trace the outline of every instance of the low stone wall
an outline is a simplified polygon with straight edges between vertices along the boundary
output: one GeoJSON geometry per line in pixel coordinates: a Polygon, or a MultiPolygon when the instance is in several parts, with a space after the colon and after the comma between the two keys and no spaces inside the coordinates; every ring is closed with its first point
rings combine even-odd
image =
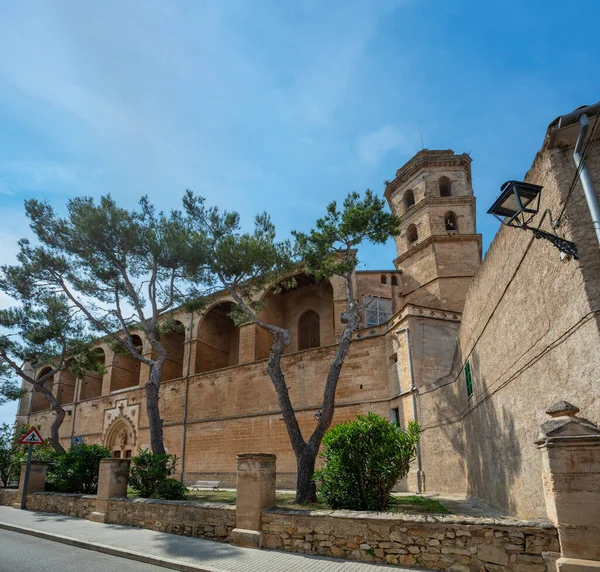
{"type": "Polygon", "coordinates": [[[204,538],[228,543],[231,531],[235,527],[235,507],[219,503],[201,503],[181,501],[170,501],[135,498],[137,499],[114,498],[109,500],[108,522],[116,524],[139,527],[170,533],[204,538]]]}
{"type": "Polygon", "coordinates": [[[512,571],[517,572],[546,572],[542,551],[559,551],[557,531],[550,523],[507,519],[491,519],[437,515],[420,516],[383,513],[358,513],[347,511],[305,511],[270,508],[263,511],[262,526],[265,547],[376,563],[396,564],[434,569],[449,569],[455,572],[469,572],[475,570],[494,572],[512,571]]]}
{"type": "Polygon", "coordinates": [[[16,489],[0,488],[0,505],[11,506],[15,503],[19,501],[18,494],[18,490],[16,489]]]}
{"type": "Polygon", "coordinates": [[[56,513],[74,517],[87,519],[95,509],[96,505],[96,495],[71,494],[48,492],[32,492],[27,495],[27,510],[56,513]]]}

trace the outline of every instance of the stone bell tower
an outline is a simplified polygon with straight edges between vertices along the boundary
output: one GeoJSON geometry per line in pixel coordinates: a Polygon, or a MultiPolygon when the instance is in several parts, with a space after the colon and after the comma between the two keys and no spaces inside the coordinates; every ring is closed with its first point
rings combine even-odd
{"type": "Polygon", "coordinates": [[[392,211],[401,218],[401,233],[395,237],[398,256],[394,262],[396,268],[402,272],[404,302],[451,311],[462,312],[467,289],[481,261],[481,235],[476,233],[475,199],[471,182],[471,158],[466,154],[457,155],[451,150],[433,150],[423,149],[397,171],[395,179],[386,184],[385,196],[392,211]]]}

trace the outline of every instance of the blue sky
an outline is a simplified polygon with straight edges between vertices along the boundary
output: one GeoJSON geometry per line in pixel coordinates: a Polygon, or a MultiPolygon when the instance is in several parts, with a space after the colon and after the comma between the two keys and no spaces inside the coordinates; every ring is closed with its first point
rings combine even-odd
{"type": "MultiPolygon", "coordinates": [[[[174,1],[143,0],[88,2],[49,0],[2,3],[0,9],[0,262],[12,262],[18,237],[29,234],[22,207],[25,197],[46,198],[59,209],[71,195],[112,193],[123,205],[132,206],[145,193],[162,209],[177,207],[188,186],[222,207],[239,210],[248,223],[257,211],[268,210],[283,237],[293,228],[308,229],[331,199],[342,199],[348,191],[370,188],[382,194],[384,182],[423,145],[469,153],[473,158],[473,182],[478,201],[478,225],[486,249],[498,226],[485,212],[505,180],[523,178],[543,140],[547,126],[555,117],[600,99],[599,3],[595,0],[568,3],[551,0],[468,1],[464,0],[287,0],[174,1]]],[[[389,268],[395,251],[392,244],[362,251],[366,269],[389,268]]],[[[0,421],[12,418],[14,405],[0,408],[0,421]]],[[[0,293],[0,306],[9,303],[0,293]]]]}

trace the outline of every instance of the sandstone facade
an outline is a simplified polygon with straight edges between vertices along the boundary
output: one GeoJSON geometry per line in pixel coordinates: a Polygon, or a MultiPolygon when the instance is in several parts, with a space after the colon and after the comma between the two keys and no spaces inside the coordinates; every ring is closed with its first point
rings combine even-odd
{"type": "MultiPolygon", "coordinates": [[[[600,258],[579,182],[570,193],[575,170],[571,156],[574,140],[554,137],[557,126],[553,125],[525,180],[544,186],[539,214],[534,222],[549,230],[548,208],[554,218],[566,208],[558,233],[578,244],[580,260],[562,260],[554,246],[513,228],[501,228],[481,265],[481,237],[477,233],[470,157],[449,151],[419,151],[386,186],[385,195],[391,207],[401,218],[401,234],[396,238],[397,254],[393,269],[355,273],[357,296],[375,306],[364,318],[343,369],[337,393],[336,424],[371,410],[404,424],[416,418],[424,428],[418,462],[401,488],[474,496],[508,513],[536,517],[545,515],[539,454],[533,442],[547,406],[563,398],[579,405],[594,422],[600,420],[597,380],[600,376],[600,258]],[[473,394],[467,391],[466,368],[473,394]]],[[[278,486],[295,486],[295,461],[271,383],[265,371],[270,334],[251,324],[237,329],[228,317],[231,300],[224,296],[202,314],[174,313],[186,332],[170,338],[170,362],[165,371],[160,400],[167,450],[178,455],[184,482],[216,478],[233,487],[237,454],[251,451],[278,455],[278,486]]],[[[99,357],[106,366],[106,375],[73,380],[67,373],[58,375],[53,388],[69,412],[60,434],[66,446],[74,436],[109,447],[117,457],[126,458],[150,444],[143,386],[148,375],[146,368],[100,344],[99,357]]],[[[300,275],[297,289],[279,295],[263,294],[267,304],[264,317],[291,330],[292,340],[282,363],[302,430],[308,434],[315,426],[326,375],[342,325],[339,317],[344,309],[344,286],[336,279],[319,283],[309,276],[300,275]]],[[[53,415],[42,395],[30,391],[20,402],[18,420],[48,429],[53,415]]],[[[600,142],[592,141],[588,164],[596,189],[600,191],[600,142]]]]}

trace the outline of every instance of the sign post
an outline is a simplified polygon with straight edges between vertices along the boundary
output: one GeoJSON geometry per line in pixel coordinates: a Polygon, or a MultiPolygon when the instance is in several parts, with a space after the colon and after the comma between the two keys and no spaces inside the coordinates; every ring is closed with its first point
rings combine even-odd
{"type": "Polygon", "coordinates": [[[26,500],[30,471],[33,446],[44,444],[44,441],[37,429],[33,428],[19,439],[19,444],[28,444],[28,453],[21,500],[20,506],[21,510],[26,508],[26,500]]]}

